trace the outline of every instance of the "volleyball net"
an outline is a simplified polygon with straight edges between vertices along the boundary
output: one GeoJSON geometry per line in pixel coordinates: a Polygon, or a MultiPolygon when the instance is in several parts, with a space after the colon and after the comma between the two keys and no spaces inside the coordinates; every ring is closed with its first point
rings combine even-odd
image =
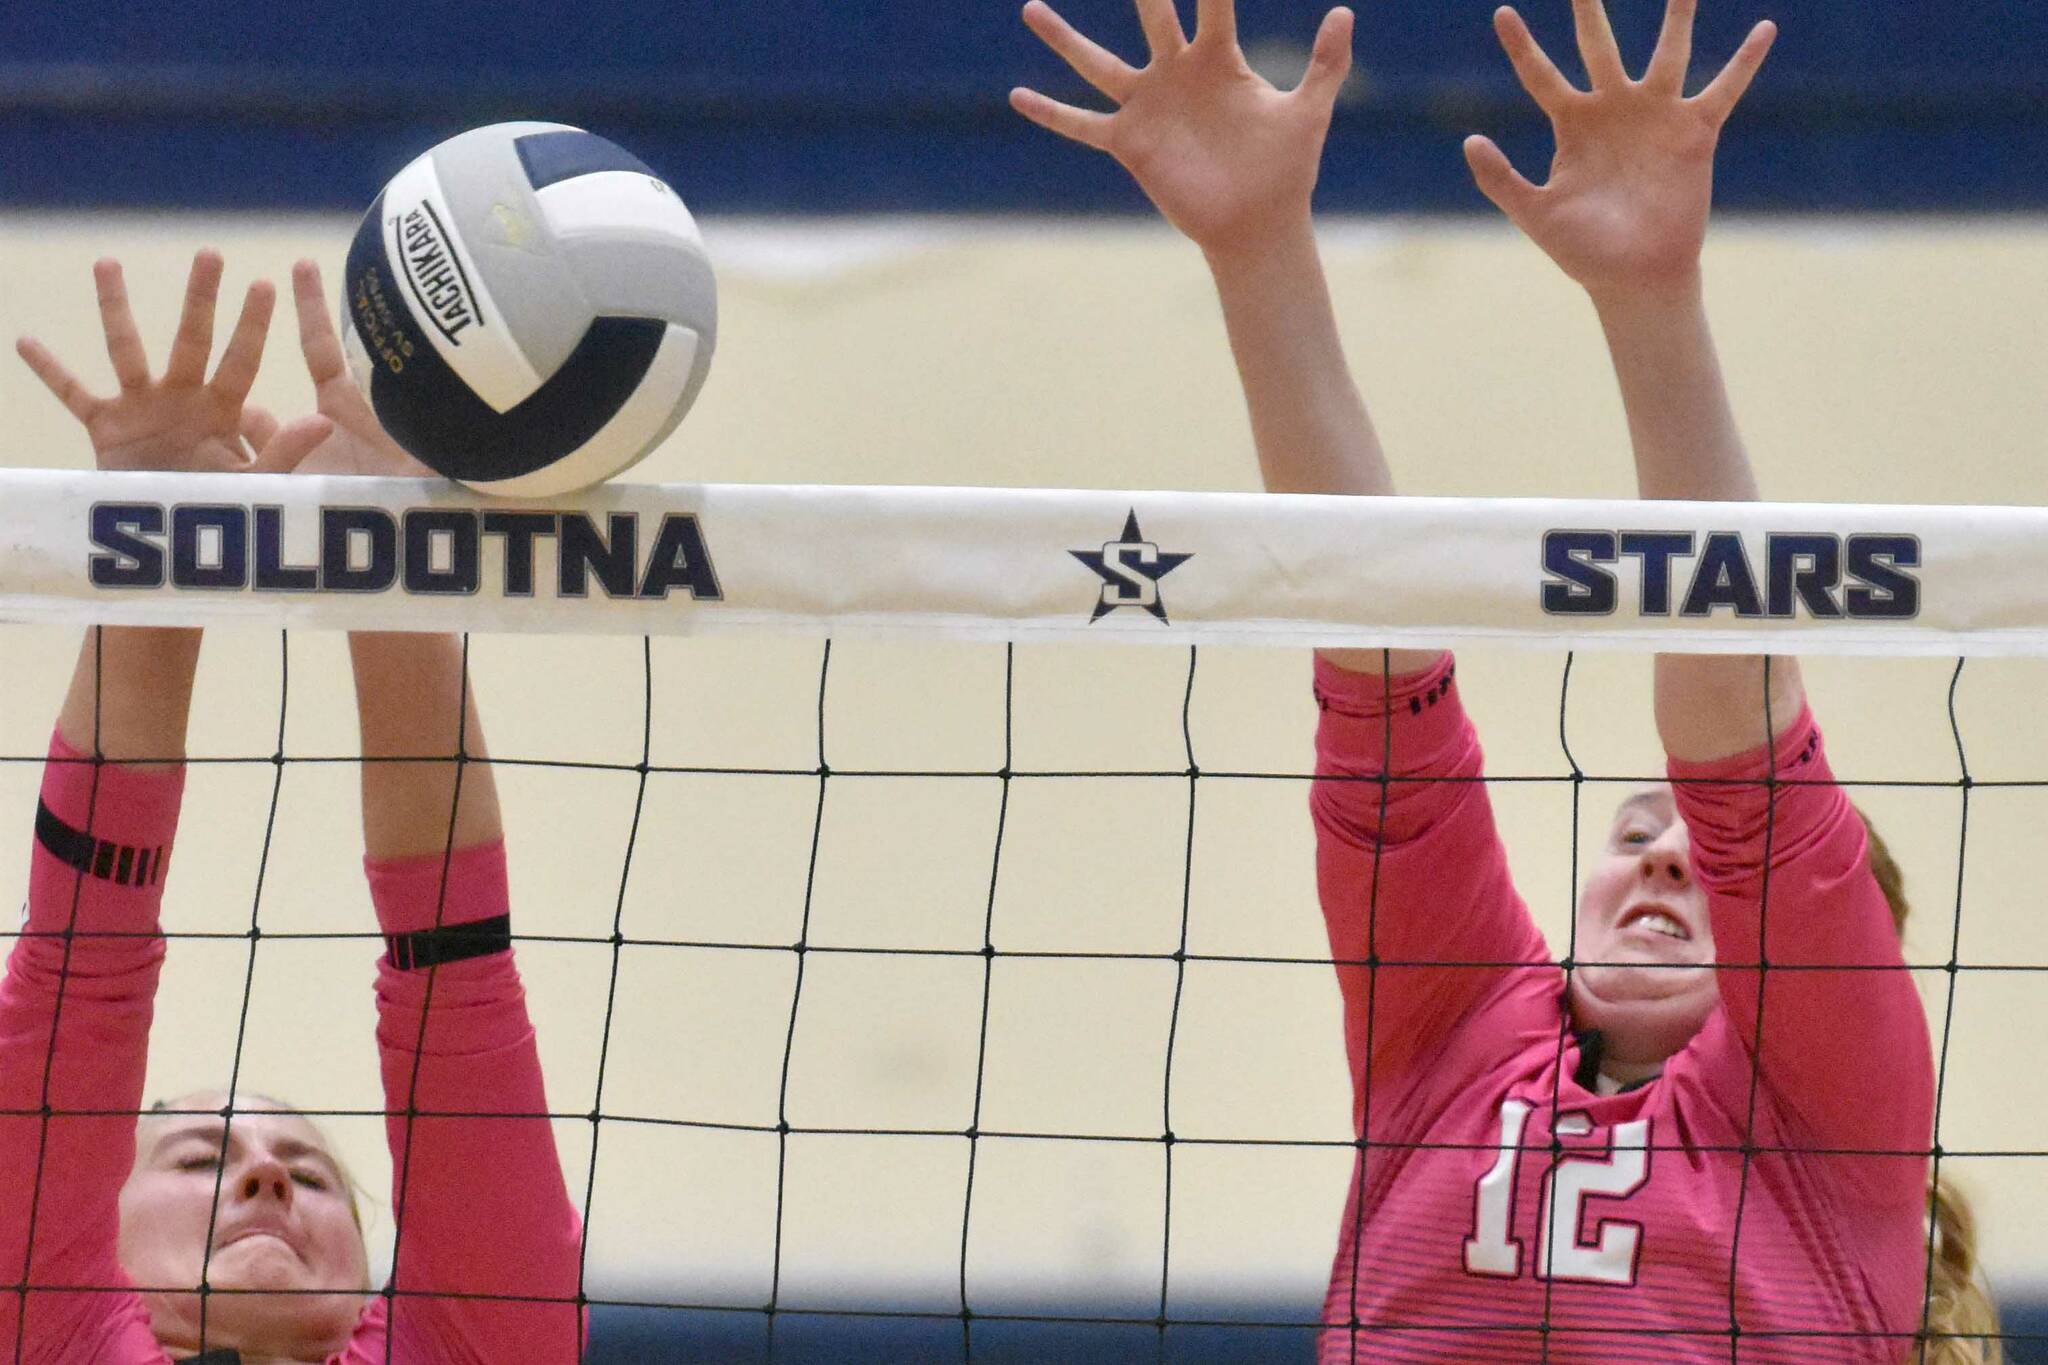
{"type": "Polygon", "coordinates": [[[366,971],[382,944],[360,888],[356,741],[340,632],[368,628],[462,633],[507,813],[517,941],[569,1186],[584,1216],[594,1362],[686,1346],[727,1359],[1256,1360],[1307,1356],[1356,1152],[1330,947],[1315,903],[1307,646],[1454,647],[1519,886],[1559,958],[1569,957],[1576,887],[1619,799],[1664,771],[1648,704],[1650,652],[1798,654],[1840,778],[1897,851],[1914,895],[1905,955],[1932,1024],[1940,1103],[1928,1154],[1978,1199],[1993,1273],[2048,1213],[2048,925],[2031,905],[2033,851],[2048,805],[2048,729],[2037,717],[2048,649],[2048,510],[1997,508],[1329,498],[1189,493],[756,486],[605,487],[566,501],[509,504],[418,481],[83,474],[0,471],[0,782],[24,825],[0,867],[23,880],[42,746],[87,623],[208,626],[149,1093],[222,1086],[283,1097],[327,1128],[373,1194],[372,1235],[392,1236],[366,971]]]}

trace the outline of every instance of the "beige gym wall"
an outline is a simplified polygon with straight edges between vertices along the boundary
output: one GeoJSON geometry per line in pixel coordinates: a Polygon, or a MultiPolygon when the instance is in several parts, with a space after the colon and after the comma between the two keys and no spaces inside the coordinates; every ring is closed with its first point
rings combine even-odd
{"type": "MultiPolygon", "coordinates": [[[[635,479],[1244,489],[1254,483],[1248,436],[1211,292],[1197,254],[1162,229],[1042,222],[710,225],[724,291],[719,355],[699,409],[635,479]]],[[[1731,223],[1710,245],[1710,293],[1731,382],[1767,496],[1789,501],[2048,503],[2048,224],[1731,223]]],[[[1348,342],[1404,490],[1454,494],[1625,496],[1633,491],[1619,408],[1589,308],[1534,250],[1492,223],[1330,223],[1326,246],[1348,342]]],[[[994,940],[1001,949],[1171,952],[1181,930],[1186,780],[1016,781],[995,883],[994,940]]],[[[979,957],[809,956],[787,1110],[803,1126],[961,1130],[972,1112],[983,979],[979,957]]],[[[984,1128],[1159,1136],[1172,965],[998,961],[981,1114],[984,1128]]],[[[764,1302],[774,1229],[774,1136],[623,1122],[604,1126],[590,1223],[599,1282],[690,1302],[764,1302]]],[[[621,967],[602,1101],[607,1114],[772,1126],[796,959],[776,949],[630,948],[621,967]]],[[[1140,1305],[1159,1287],[1163,1174],[1158,1144],[983,1141],[968,1259],[979,1308],[1040,1292],[1140,1305]]],[[[840,945],[980,947],[1000,799],[994,779],[838,778],[827,787],[811,939],[840,945]]],[[[629,936],[786,946],[803,916],[816,778],[662,776],[650,780],[623,909],[629,936]]],[[[1343,1140],[1349,1122],[1333,978],[1318,965],[1193,964],[1186,971],[1171,1086],[1178,1135],[1343,1140]]],[[[790,1302],[815,1302],[874,1286],[913,1306],[955,1307],[966,1141],[809,1136],[790,1143],[783,1276],[790,1302]]],[[[231,289],[310,252],[335,275],[352,224],[339,219],[24,215],[0,218],[5,330],[36,334],[103,387],[89,264],[100,253],[124,259],[145,336],[160,362],[193,247],[222,247],[231,289]]],[[[1173,1293],[1320,1292],[1348,1165],[1342,1148],[1180,1146],[1174,1159],[1173,1293]]],[[[1002,762],[1002,649],[849,644],[834,650],[824,725],[833,768],[994,768],[1002,762]]],[[[1324,952],[1300,782],[1206,779],[1198,787],[1187,936],[1197,952],[1311,958],[1324,952]]],[[[804,768],[816,764],[819,645],[807,640],[654,643],[656,763],[804,768]]],[[[1179,771],[1185,651],[1037,647],[1016,654],[1015,765],[1179,771]]],[[[258,948],[240,1084],[317,1109],[377,1110],[367,943],[313,939],[258,948]]],[[[474,647],[489,736],[499,757],[635,763],[641,757],[641,642],[485,638],[474,647]]],[[[608,937],[639,783],[633,773],[503,769],[522,931],[608,937]]],[[[2048,972],[1981,972],[1957,984],[1940,1137],[1947,1150],[2048,1149],[2048,972]]],[[[1948,781],[1958,772],[1945,704],[1952,662],[1813,662],[1812,694],[1844,778],[1948,781]]],[[[349,765],[287,767],[259,907],[268,931],[368,931],[349,765]]],[[[1971,794],[1960,955],[1968,963],[2048,964],[2039,790],[1983,787],[1971,794]]],[[[259,763],[195,766],[166,917],[175,930],[247,930],[275,771],[259,763]]],[[[1205,770],[1302,772],[1313,718],[1300,652],[1203,651],[1190,712],[1195,758],[1205,770]]],[[[151,1094],[221,1083],[234,1057],[249,945],[237,939],[175,944],[158,1009],[151,1094]]],[[[607,944],[521,948],[557,1111],[592,1108],[613,953],[607,944]]],[[[1559,655],[1467,652],[1460,674],[1497,774],[1559,774],[1559,655]]],[[[1945,962],[1957,900],[1960,797],[1952,788],[1858,790],[1901,858],[1918,905],[1908,957],[1945,962]]],[[[2048,780],[2047,667],[1986,661],[1962,674],[1957,713],[1975,778],[2048,780]]],[[[280,727],[278,637],[217,631],[203,665],[194,754],[268,756],[280,727]]],[[[1566,728],[1579,765],[1598,776],[1658,770],[1644,659],[1586,655],[1573,668],[1566,728]]],[[[2003,1284],[2048,1283],[2044,1159],[1945,1162],[1979,1198],[1988,1263],[2003,1284]]],[[[1495,794],[1524,894],[1561,949],[1571,897],[1569,784],[1504,784],[1495,794]]],[[[75,652],[75,631],[0,629],[0,754],[38,754],[75,652]]],[[[339,641],[293,635],[286,750],[344,756],[355,744],[339,641]]],[[[21,365],[0,365],[6,464],[79,467],[90,458],[80,433],[21,365]]],[[[0,887],[23,884],[37,770],[0,763],[0,887]]],[[[308,402],[285,307],[257,396],[287,416],[308,402]]],[[[328,1123],[372,1191],[389,1177],[375,1118],[328,1123]]],[[[590,1167],[589,1124],[559,1126],[578,1198],[590,1167]]],[[[1588,784],[1579,829],[1596,840],[1621,786],[1588,784]]],[[[1921,977],[1941,1044],[1949,977],[1921,977]]]]}

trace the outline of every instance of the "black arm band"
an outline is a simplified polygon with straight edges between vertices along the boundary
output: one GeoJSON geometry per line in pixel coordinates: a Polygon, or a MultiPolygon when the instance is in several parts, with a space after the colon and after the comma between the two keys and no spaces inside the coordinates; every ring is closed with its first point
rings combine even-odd
{"type": "Polygon", "coordinates": [[[509,914],[492,918],[385,937],[391,963],[401,970],[423,969],[506,951],[511,948],[510,919],[509,914]]]}
{"type": "Polygon", "coordinates": [[[67,824],[44,804],[39,802],[35,829],[37,841],[58,860],[89,876],[127,886],[154,886],[161,882],[168,846],[130,846],[99,839],[67,824]]]}

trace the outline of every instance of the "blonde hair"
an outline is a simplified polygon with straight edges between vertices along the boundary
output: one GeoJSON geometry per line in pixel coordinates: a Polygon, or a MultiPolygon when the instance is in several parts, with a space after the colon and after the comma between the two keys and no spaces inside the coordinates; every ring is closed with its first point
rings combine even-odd
{"type": "MultiPolygon", "coordinates": [[[[1916,1365],[2001,1365],[2005,1359],[1996,1307],[1979,1276],[1975,1217],[1967,1198],[1951,1182],[1941,1176],[1937,1165],[1929,1180],[1928,1209],[1930,1267],[1925,1308],[1925,1323],[1912,1358],[1916,1365]]],[[[1911,909],[1903,888],[1903,874],[1883,839],[1859,809],[1868,840],[1870,869],[1891,910],[1896,930],[1902,935],[1911,909]]]]}

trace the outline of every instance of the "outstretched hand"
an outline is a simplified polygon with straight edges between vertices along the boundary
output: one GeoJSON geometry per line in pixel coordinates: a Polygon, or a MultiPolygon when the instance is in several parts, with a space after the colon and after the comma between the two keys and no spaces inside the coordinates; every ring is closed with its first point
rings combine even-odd
{"type": "Polygon", "coordinates": [[[1573,87],[1535,40],[1516,10],[1504,6],[1495,15],[1495,29],[1521,83],[1552,123],[1557,148],[1547,184],[1538,186],[1521,176],[1491,139],[1476,135],[1465,142],[1466,156],[1480,189],[1572,278],[1597,297],[1638,291],[1695,287],[1711,203],[1714,152],[1722,128],[1759,70],[1776,35],[1775,24],[1759,22],[1724,69],[1696,97],[1685,97],[1697,0],[1669,0],[1659,41],[1642,79],[1629,78],[1601,0],[1572,0],[1578,42],[1591,89],[1573,87]]]}
{"type": "Polygon", "coordinates": [[[118,388],[111,397],[96,396],[38,340],[24,337],[16,343],[19,356],[86,430],[101,470],[204,472],[282,472],[290,469],[329,434],[329,422],[317,417],[282,425],[245,402],[259,370],[276,293],[267,280],[250,285],[238,320],[210,381],[205,373],[213,349],[216,305],[224,266],[220,254],[209,249],[195,255],[178,328],[162,376],[152,375],[117,260],[103,259],[94,268],[102,325],[118,388]]]}
{"type": "Polygon", "coordinates": [[[1078,32],[1041,0],[1030,0],[1022,12],[1026,26],[1117,107],[1114,113],[1095,112],[1058,102],[1032,89],[1015,89],[1010,103],[1025,118],[1061,136],[1108,153],[1127,169],[1166,218],[1207,252],[1224,252],[1263,244],[1275,233],[1307,222],[1334,103],[1351,65],[1352,13],[1336,8],[1322,21],[1308,70],[1296,90],[1281,92],[1251,69],[1238,42],[1235,0],[1197,0],[1197,31],[1191,40],[1182,27],[1175,0],[1135,0],[1149,48],[1149,63],[1137,69],[1078,32]]]}
{"type": "Polygon", "coordinates": [[[331,425],[331,431],[299,465],[299,472],[310,474],[396,476],[431,476],[433,471],[406,452],[384,430],[365,396],[348,371],[340,338],[327,305],[320,272],[311,261],[302,260],[293,267],[293,285],[301,352],[315,391],[317,412],[331,425]]]}

